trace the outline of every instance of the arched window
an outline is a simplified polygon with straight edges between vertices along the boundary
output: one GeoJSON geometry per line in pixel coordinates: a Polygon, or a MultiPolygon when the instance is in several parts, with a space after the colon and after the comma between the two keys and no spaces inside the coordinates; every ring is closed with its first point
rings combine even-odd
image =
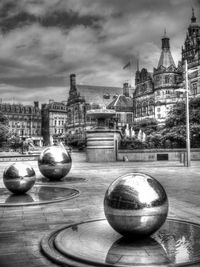
{"type": "Polygon", "coordinates": [[[170,81],[170,77],[171,76],[167,75],[165,77],[165,83],[169,83],[170,81]]]}
{"type": "Polygon", "coordinates": [[[154,113],[154,105],[153,101],[150,101],[149,104],[148,111],[149,115],[153,115],[154,113]]]}
{"type": "Polygon", "coordinates": [[[142,110],[140,102],[138,105],[137,103],[136,110],[136,117],[141,117],[142,113],[142,110]]]}
{"type": "Polygon", "coordinates": [[[142,105],[142,116],[146,116],[147,115],[148,109],[147,102],[143,102],[142,105]]]}

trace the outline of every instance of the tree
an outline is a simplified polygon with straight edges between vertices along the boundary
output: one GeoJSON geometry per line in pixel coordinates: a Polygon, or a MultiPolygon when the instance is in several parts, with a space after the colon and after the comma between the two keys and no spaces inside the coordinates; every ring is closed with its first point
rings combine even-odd
{"type": "Polygon", "coordinates": [[[142,130],[147,135],[148,135],[157,130],[158,128],[158,123],[156,119],[152,118],[147,118],[143,119],[134,123],[133,125],[133,129],[136,131],[142,130]]]}
{"type": "MultiPolygon", "coordinates": [[[[182,101],[173,106],[171,110],[170,110],[163,129],[162,130],[163,140],[168,140],[173,143],[174,143],[173,147],[180,147],[185,148],[186,144],[186,110],[185,103],[186,102],[182,101]]],[[[196,97],[189,100],[189,106],[190,129],[191,147],[200,147],[200,97],[196,97]]]]}
{"type": "Polygon", "coordinates": [[[0,113],[0,144],[1,144],[6,141],[9,135],[9,121],[7,117],[1,112],[0,113]]]}

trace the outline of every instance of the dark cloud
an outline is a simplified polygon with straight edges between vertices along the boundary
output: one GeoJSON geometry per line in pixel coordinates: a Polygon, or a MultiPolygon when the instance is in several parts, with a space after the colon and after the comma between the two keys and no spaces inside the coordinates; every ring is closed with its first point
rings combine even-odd
{"type": "Polygon", "coordinates": [[[31,77],[31,76],[22,78],[20,77],[1,78],[1,82],[5,84],[11,84],[9,85],[20,87],[28,89],[26,90],[45,87],[53,86],[52,87],[57,86],[59,87],[68,86],[68,77],[60,76],[38,76],[40,75],[36,76],[31,77]]]}
{"type": "MultiPolygon", "coordinates": [[[[22,9],[18,3],[23,1],[15,1],[3,2],[0,11],[0,29],[4,34],[17,28],[26,27],[24,26],[30,25],[34,23],[37,23],[44,27],[59,27],[64,29],[68,29],[77,25],[84,25],[85,27],[89,26],[91,27],[98,28],[99,26],[98,22],[101,18],[99,16],[87,15],[82,15],[72,10],[62,10],[58,8],[59,4],[56,8],[45,10],[47,11],[41,14],[39,13],[31,13],[32,10],[28,9],[28,10],[21,5],[22,9]]],[[[26,1],[31,5],[42,5],[46,1],[26,1]]]]}
{"type": "Polygon", "coordinates": [[[8,98],[10,93],[11,97],[15,96],[17,100],[29,101],[37,96],[43,99],[50,97],[63,99],[62,95],[66,96],[66,89],[69,85],[69,73],[77,73],[77,83],[113,86],[121,86],[124,81],[128,80],[133,84],[137,58],[140,57],[140,67],[146,67],[150,71],[157,66],[161,49],[161,38],[166,27],[171,43],[171,51],[176,63],[181,57],[181,50],[190,21],[193,5],[197,19],[200,11],[199,0],[187,1],[189,0],[167,0],[163,1],[157,0],[68,0],[1,0],[0,5],[0,28],[5,34],[0,36],[0,83],[3,83],[0,87],[2,97],[8,98]],[[131,59],[132,63],[131,70],[121,68],[131,59]]]}

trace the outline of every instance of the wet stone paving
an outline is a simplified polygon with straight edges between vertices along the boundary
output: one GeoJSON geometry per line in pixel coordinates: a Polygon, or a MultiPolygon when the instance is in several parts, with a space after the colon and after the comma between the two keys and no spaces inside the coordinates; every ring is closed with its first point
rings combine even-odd
{"type": "MultiPolygon", "coordinates": [[[[171,260],[171,266],[184,266],[179,264],[182,257],[187,262],[185,266],[200,266],[196,261],[199,257],[199,239],[198,225],[200,217],[199,206],[200,208],[200,166],[198,161],[192,162],[192,166],[188,169],[179,163],[169,162],[153,162],[149,163],[139,162],[89,163],[86,162],[84,153],[72,153],[72,167],[68,177],[75,178],[83,178],[87,180],[72,183],[74,182],[71,178],[71,183],[63,182],[52,184],[44,183],[44,185],[36,183],[32,190],[39,190],[50,186],[54,192],[61,188],[78,190],[79,194],[75,197],[62,201],[49,203],[43,203],[32,205],[0,206],[0,267],[9,267],[28,266],[30,267],[59,266],[59,261],[54,262],[41,251],[40,242],[46,237],[50,237],[55,230],[61,234],[57,238],[58,241],[62,234],[61,228],[66,230],[76,224],[80,230],[80,224],[97,220],[105,221],[105,217],[103,207],[103,201],[105,193],[109,185],[118,177],[130,172],[142,172],[150,175],[157,179],[163,186],[167,193],[169,201],[169,208],[168,219],[175,222],[181,220],[187,223],[180,226],[169,228],[175,231],[176,235],[169,233],[164,236],[162,231],[158,236],[152,236],[146,245],[150,246],[156,254],[162,255],[166,265],[171,260]]],[[[125,265],[125,261],[120,263],[117,259],[119,249],[123,253],[127,253],[127,248],[123,252],[124,247],[132,248],[131,244],[123,240],[119,235],[114,233],[113,239],[103,238],[106,235],[101,235],[100,241],[107,244],[103,257],[99,257],[107,264],[116,266],[125,265]]],[[[41,179],[41,175],[37,166],[37,161],[30,161],[29,163],[34,169],[36,173],[36,178],[41,179]]],[[[6,201],[4,196],[9,193],[5,191],[2,179],[0,181],[1,195],[0,202],[6,201]]],[[[11,163],[2,161],[0,171],[0,177],[2,177],[4,169],[11,163]]],[[[88,229],[83,236],[88,238],[92,238],[91,232],[88,229]]],[[[57,251],[63,255],[62,248],[66,248],[57,244],[57,251]]],[[[140,250],[142,244],[138,243],[136,248],[140,258],[142,254],[137,250],[140,250]]],[[[90,266],[86,263],[78,263],[77,266],[90,266]]],[[[61,192],[55,197],[63,197],[64,191],[61,192]]],[[[41,193],[43,199],[49,194],[41,193]]],[[[92,242],[88,242],[88,246],[93,247],[92,242]]],[[[30,191],[26,193],[33,198],[30,191]]],[[[92,234],[98,234],[95,229],[92,234]]],[[[49,245],[47,241],[46,245],[47,249],[49,245]]],[[[74,252],[78,252],[77,248],[74,252]]],[[[63,246],[67,243],[62,243],[63,246]]]]}

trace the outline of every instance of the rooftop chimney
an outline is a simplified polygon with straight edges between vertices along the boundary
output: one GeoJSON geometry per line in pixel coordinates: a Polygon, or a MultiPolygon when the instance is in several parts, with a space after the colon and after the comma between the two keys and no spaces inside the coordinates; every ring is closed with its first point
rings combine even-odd
{"type": "Polygon", "coordinates": [[[34,101],[34,106],[35,108],[39,108],[39,101],[34,101]]]}
{"type": "Polygon", "coordinates": [[[127,97],[129,97],[129,87],[128,82],[125,82],[123,85],[123,95],[127,97]]]}

